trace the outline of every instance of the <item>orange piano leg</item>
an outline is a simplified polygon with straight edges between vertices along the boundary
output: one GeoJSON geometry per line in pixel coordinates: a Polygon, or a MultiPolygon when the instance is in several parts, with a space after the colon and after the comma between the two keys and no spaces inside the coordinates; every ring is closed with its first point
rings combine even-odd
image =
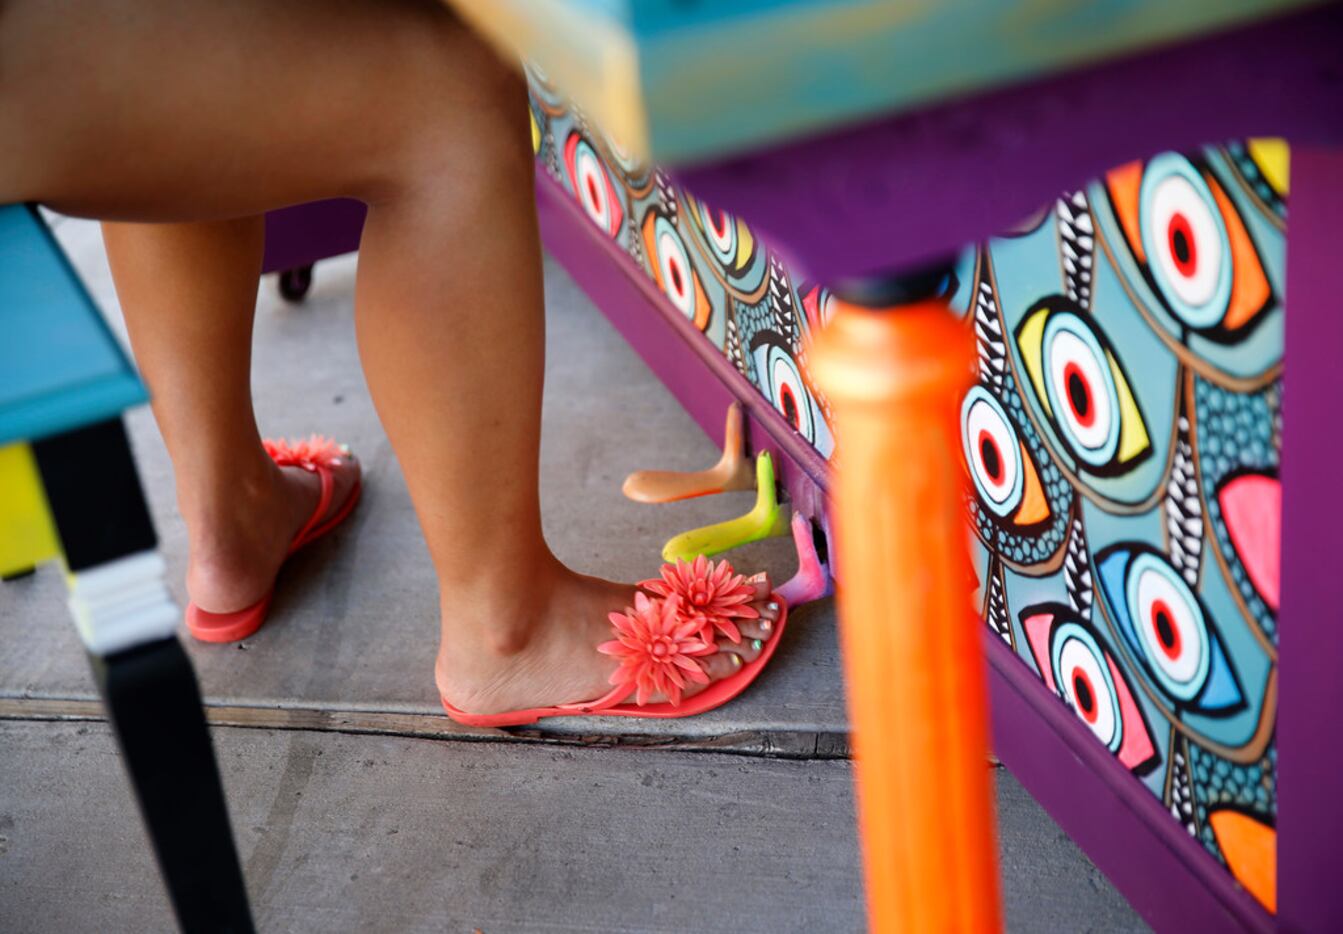
{"type": "Polygon", "coordinates": [[[995,931],[1001,928],[996,848],[989,768],[986,690],[982,644],[972,613],[961,486],[963,479],[955,412],[971,374],[971,337],[939,301],[926,301],[878,312],[843,303],[811,351],[812,370],[833,404],[837,429],[834,499],[838,551],[840,628],[856,759],[856,779],[870,927],[875,932],[995,931]]]}

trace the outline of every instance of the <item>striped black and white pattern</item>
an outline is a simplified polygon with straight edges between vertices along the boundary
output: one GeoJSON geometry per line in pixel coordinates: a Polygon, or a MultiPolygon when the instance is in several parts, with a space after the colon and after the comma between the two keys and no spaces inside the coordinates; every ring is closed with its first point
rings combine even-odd
{"type": "Polygon", "coordinates": [[[1004,590],[998,570],[995,566],[989,573],[989,591],[985,614],[986,621],[992,630],[1010,646],[1014,646],[1014,640],[1004,594],[1004,590]]]}
{"type": "Polygon", "coordinates": [[[1085,194],[1079,191],[1061,197],[1056,201],[1061,260],[1064,274],[1066,291],[1070,298],[1084,308],[1089,308],[1091,296],[1094,252],[1095,248],[1093,220],[1085,194]]]}
{"type": "Polygon", "coordinates": [[[1178,423],[1178,432],[1171,472],[1165,495],[1165,520],[1171,563],[1190,587],[1197,587],[1203,546],[1203,512],[1198,490],[1187,418],[1181,414],[1178,423]]]}
{"type": "Polygon", "coordinates": [[[1198,833],[1193,796],[1190,781],[1190,775],[1184,742],[1177,738],[1172,747],[1168,808],[1172,816],[1181,823],[1190,835],[1197,837],[1198,833]]]}
{"type": "Polygon", "coordinates": [[[1006,349],[997,303],[990,284],[986,277],[979,280],[976,291],[974,326],[981,381],[1000,391],[1003,387],[1004,374],[1007,366],[1006,349]]]}
{"type": "Polygon", "coordinates": [[[1082,523],[1079,517],[1073,516],[1071,523],[1064,564],[1064,576],[1069,602],[1073,610],[1083,616],[1089,618],[1094,596],[1091,562],[1089,557],[1082,523]]]}
{"type": "Polygon", "coordinates": [[[776,257],[770,255],[769,260],[768,301],[773,315],[775,330],[789,341],[791,350],[797,355],[801,352],[801,330],[797,323],[797,315],[787,273],[776,257]]]}

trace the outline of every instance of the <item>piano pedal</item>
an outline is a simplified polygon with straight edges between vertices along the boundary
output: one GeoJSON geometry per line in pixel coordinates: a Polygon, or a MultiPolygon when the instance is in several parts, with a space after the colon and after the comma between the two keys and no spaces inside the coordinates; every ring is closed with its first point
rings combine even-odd
{"type": "Polygon", "coordinates": [[[773,464],[769,452],[763,452],[756,458],[756,478],[757,498],[754,507],[745,515],[720,523],[685,532],[674,537],[667,542],[662,552],[664,561],[692,560],[699,555],[713,556],[744,544],[770,537],[780,537],[788,533],[787,510],[778,502],[773,464]]]}
{"type": "Polygon", "coordinates": [[[811,520],[795,512],[790,523],[798,557],[798,570],[794,576],[777,589],[777,593],[790,608],[820,599],[832,593],[831,579],[828,569],[818,556],[811,520]]]}
{"type": "Polygon", "coordinates": [[[745,436],[742,410],[739,402],[733,402],[727,410],[722,456],[714,466],[704,470],[692,472],[641,470],[630,474],[624,482],[622,491],[630,500],[647,503],[663,503],[729,491],[750,489],[754,482],[750,462],[745,453],[745,436]]]}

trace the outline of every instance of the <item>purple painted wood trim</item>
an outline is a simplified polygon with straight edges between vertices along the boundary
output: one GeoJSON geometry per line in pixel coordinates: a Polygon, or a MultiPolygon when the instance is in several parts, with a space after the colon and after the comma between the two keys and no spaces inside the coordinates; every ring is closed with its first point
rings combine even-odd
{"type": "MultiPolygon", "coordinates": [[[[1013,773],[1154,927],[1173,930],[1273,930],[1273,920],[1165,810],[1157,798],[1123,768],[999,638],[985,630],[996,751],[1013,773]]],[[[829,470],[810,447],[802,443],[753,387],[676,311],[649,280],[630,266],[629,258],[608,238],[601,236],[559,185],[544,176],[537,184],[542,231],[548,248],[709,434],[721,442],[723,411],[734,397],[742,399],[750,415],[753,445],[770,449],[778,460],[796,507],[813,518],[822,509],[829,470]],[[801,481],[807,500],[798,501],[789,480],[801,481]],[[806,458],[800,467],[793,459],[800,443],[806,458]],[[772,432],[779,430],[790,443],[779,443],[772,432]]]]}
{"type": "Polygon", "coordinates": [[[267,213],[263,271],[268,272],[290,269],[311,264],[321,259],[357,250],[366,208],[362,203],[348,199],[334,199],[289,207],[267,213]]]}
{"type": "Polygon", "coordinates": [[[600,236],[574,200],[556,181],[541,173],[536,184],[541,231],[548,252],[560,261],[616,328],[715,442],[722,444],[726,408],[735,399],[743,402],[749,452],[771,451],[780,480],[798,512],[813,518],[824,513],[823,492],[829,470],[827,462],[787,424],[778,412],[684,316],[676,312],[651,279],[633,269],[630,258],[613,239],[600,236]]]}
{"type": "Polygon", "coordinates": [[[744,216],[758,235],[813,278],[832,284],[842,278],[887,271],[951,252],[990,233],[1008,229],[1068,186],[1076,187],[1116,165],[1166,149],[1186,149],[1238,136],[1277,135],[1300,141],[1343,141],[1343,8],[1333,4],[1102,65],[1077,70],[706,165],[685,168],[676,173],[687,189],[712,205],[744,216]]]}
{"type": "Polygon", "coordinates": [[[1285,931],[1336,931],[1343,923],[1343,887],[1338,880],[1338,849],[1343,837],[1343,799],[1339,798],[1343,761],[1343,724],[1330,714],[1343,708],[1343,576],[1336,566],[1343,509],[1339,506],[1338,473],[1343,447],[1336,430],[1339,403],[1343,398],[1343,321],[1337,285],[1337,247],[1343,227],[1343,147],[1329,150],[1292,146],[1287,261],[1287,301],[1281,475],[1283,491],[1278,733],[1278,875],[1280,920],[1285,931]]]}

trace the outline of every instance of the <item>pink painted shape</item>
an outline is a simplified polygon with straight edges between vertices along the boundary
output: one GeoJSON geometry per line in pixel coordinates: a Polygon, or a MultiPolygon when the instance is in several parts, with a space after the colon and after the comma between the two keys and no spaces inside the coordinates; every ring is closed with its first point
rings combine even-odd
{"type": "Polygon", "coordinates": [[[1244,565],[1254,587],[1275,613],[1279,607],[1281,555],[1281,482],[1276,478],[1259,474],[1246,474],[1235,478],[1224,485],[1217,496],[1234,549],[1244,565]]]}
{"type": "Polygon", "coordinates": [[[813,331],[817,331],[822,327],[821,314],[819,302],[820,286],[815,286],[802,296],[802,303],[804,312],[813,331]]]}
{"type": "Polygon", "coordinates": [[[775,592],[791,607],[822,598],[830,592],[830,576],[819,560],[812,535],[810,520],[795,512],[790,523],[798,558],[799,567],[796,574],[775,592]]]}
{"type": "Polygon", "coordinates": [[[1052,690],[1056,690],[1049,654],[1049,631],[1055,616],[1050,613],[1041,613],[1023,619],[1023,626],[1040,674],[1046,685],[1052,690]]]}
{"type": "Polygon", "coordinates": [[[1138,707],[1112,658],[1107,654],[1106,658],[1120,706],[1123,725],[1123,740],[1116,756],[1125,767],[1132,769],[1151,759],[1155,752],[1148,729],[1138,707]]]}

